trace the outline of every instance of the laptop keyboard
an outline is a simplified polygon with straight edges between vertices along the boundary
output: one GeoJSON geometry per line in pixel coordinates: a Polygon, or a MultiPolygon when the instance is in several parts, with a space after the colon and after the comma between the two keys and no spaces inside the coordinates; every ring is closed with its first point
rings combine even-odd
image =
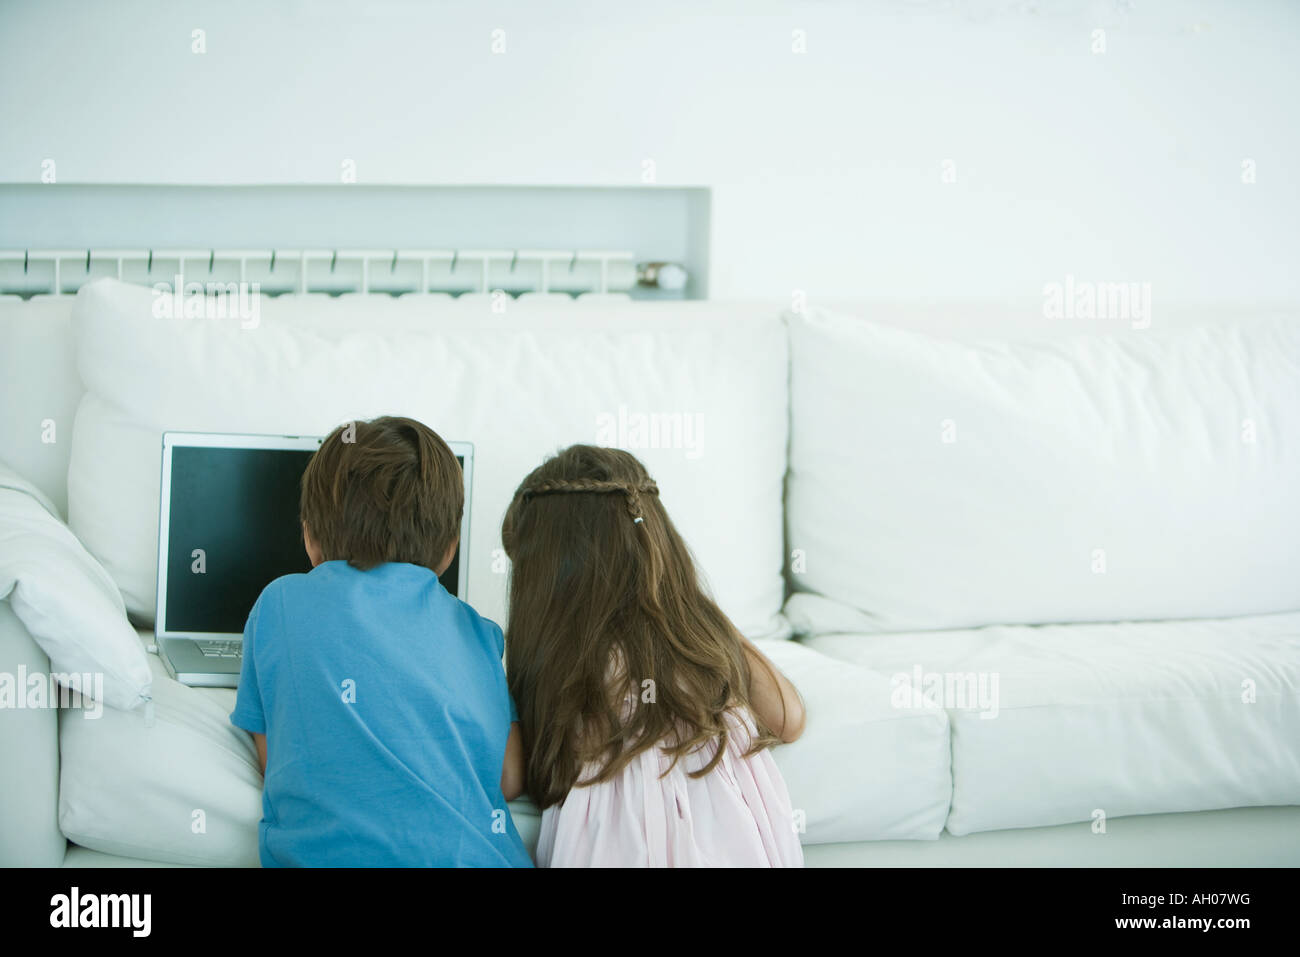
{"type": "Polygon", "coordinates": [[[204,657],[215,658],[227,658],[238,659],[242,658],[242,641],[225,640],[221,641],[200,641],[196,640],[195,643],[204,657]]]}

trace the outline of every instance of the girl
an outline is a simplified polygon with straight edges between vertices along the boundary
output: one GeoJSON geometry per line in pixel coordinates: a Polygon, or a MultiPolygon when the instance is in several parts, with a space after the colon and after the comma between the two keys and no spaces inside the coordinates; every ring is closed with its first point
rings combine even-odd
{"type": "Polygon", "coordinates": [[[507,679],[518,709],[527,760],[527,790],[543,813],[537,856],[539,866],[803,866],[786,786],[767,748],[801,735],[805,709],[795,689],[733,625],[701,588],[690,554],[658,499],[658,489],[636,457],[620,450],[578,445],[562,451],[526,476],[506,513],[501,536],[512,566],[506,647],[507,679]]]}

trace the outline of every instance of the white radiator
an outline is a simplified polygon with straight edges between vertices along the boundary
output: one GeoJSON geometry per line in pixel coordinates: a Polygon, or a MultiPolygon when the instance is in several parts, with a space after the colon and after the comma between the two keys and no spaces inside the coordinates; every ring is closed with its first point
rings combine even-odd
{"type": "Polygon", "coordinates": [[[638,267],[631,252],[596,250],[365,250],[96,249],[90,250],[0,250],[0,295],[72,295],[83,283],[105,276],[154,287],[173,289],[177,281],[192,290],[194,284],[227,288],[233,283],[246,283],[265,295],[320,293],[450,294],[505,292],[512,295],[604,295],[625,293],[638,283],[674,289],[672,283],[685,281],[685,271],[674,264],[650,263],[638,267]]]}

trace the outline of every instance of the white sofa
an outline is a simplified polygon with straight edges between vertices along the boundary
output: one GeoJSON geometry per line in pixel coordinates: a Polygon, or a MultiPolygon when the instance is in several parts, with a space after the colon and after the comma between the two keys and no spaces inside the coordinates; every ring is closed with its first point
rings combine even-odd
{"type": "MultiPolygon", "coordinates": [[[[574,441],[638,441],[636,415],[696,416],[697,432],[640,449],[723,607],[805,693],[809,717],[805,737],[775,751],[800,817],[810,865],[1300,865],[1300,538],[1295,484],[1300,426],[1295,317],[1232,317],[1186,310],[1159,331],[1053,323],[1009,309],[836,304],[794,317],[774,303],[512,303],[503,317],[481,302],[377,297],[286,297],[265,301],[257,329],[218,319],[164,320],[151,316],[149,291],[101,280],[74,296],[0,300],[0,460],[43,492],[118,586],[144,649],[149,645],[157,512],[157,438],[162,429],[315,433],[346,419],[400,410],[478,448],[470,543],[470,600],[493,618],[505,613],[498,526],[510,489],[542,454],[574,441]],[[1226,395],[1247,401],[1253,449],[1206,445],[1206,425],[1226,395]],[[899,676],[997,678],[994,702],[925,696],[899,676]]],[[[227,723],[234,692],[179,686],[150,654],[152,706],[88,718],[72,709],[0,709],[0,865],[256,865],[261,781],[250,739],[227,723]]],[[[0,673],[51,671],[50,661],[7,602],[0,604],[0,673]]],[[[526,800],[511,810],[531,847],[539,819],[526,800]]]]}

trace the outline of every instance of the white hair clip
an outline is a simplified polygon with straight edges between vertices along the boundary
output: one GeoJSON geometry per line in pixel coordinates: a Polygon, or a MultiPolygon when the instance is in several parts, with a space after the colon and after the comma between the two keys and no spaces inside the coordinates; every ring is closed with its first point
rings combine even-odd
{"type": "Polygon", "coordinates": [[[642,516],[637,516],[634,520],[634,524],[642,523],[644,520],[642,516]]]}

